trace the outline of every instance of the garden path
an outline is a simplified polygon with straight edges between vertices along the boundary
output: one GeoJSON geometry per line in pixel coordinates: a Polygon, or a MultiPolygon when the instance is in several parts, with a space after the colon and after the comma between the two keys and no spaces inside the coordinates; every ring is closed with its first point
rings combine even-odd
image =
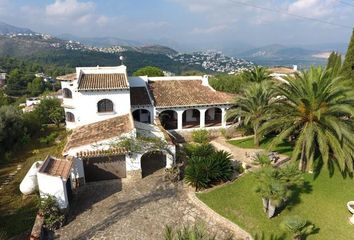
{"type": "MultiPolygon", "coordinates": [[[[82,191],[73,205],[69,223],[55,233],[57,239],[132,239],[136,240],[163,239],[164,230],[166,225],[178,228],[196,223],[203,223],[210,233],[217,235],[217,239],[223,239],[229,235],[230,230],[210,217],[201,209],[194,205],[188,197],[186,190],[181,182],[177,184],[173,184],[169,182],[164,182],[162,173],[149,176],[137,181],[131,182],[124,182],[116,181],[105,183],[89,185],[82,191]]],[[[243,239],[235,235],[236,239],[243,239]]]]}

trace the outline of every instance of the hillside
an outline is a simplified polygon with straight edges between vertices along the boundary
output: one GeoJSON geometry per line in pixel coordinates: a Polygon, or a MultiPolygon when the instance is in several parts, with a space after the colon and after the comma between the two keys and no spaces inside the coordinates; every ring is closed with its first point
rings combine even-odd
{"type": "Polygon", "coordinates": [[[26,34],[36,34],[33,31],[27,28],[17,27],[0,21],[0,34],[19,34],[17,33],[26,34]]]}
{"type": "Polygon", "coordinates": [[[247,59],[256,63],[256,64],[263,65],[271,66],[278,65],[291,65],[295,64],[301,67],[305,67],[312,64],[317,65],[323,65],[326,61],[326,59],[322,57],[324,52],[319,50],[312,50],[299,47],[288,47],[281,45],[273,44],[275,45],[268,45],[263,47],[257,48],[252,49],[238,54],[238,56],[247,59]]]}

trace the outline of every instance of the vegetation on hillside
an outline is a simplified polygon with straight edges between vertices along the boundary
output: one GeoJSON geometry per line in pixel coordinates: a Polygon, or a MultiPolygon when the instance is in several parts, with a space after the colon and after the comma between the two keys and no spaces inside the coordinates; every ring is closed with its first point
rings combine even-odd
{"type": "Polygon", "coordinates": [[[133,76],[140,76],[157,77],[164,76],[163,70],[157,67],[151,66],[147,66],[139,69],[133,73],[133,76]]]}

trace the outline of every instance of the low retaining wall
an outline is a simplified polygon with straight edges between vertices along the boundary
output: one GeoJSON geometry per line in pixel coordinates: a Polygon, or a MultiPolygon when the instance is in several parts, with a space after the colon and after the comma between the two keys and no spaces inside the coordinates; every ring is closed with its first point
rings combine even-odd
{"type": "Polygon", "coordinates": [[[35,221],[32,229],[31,234],[29,239],[32,240],[39,240],[43,239],[44,233],[43,231],[44,217],[37,213],[35,221]]]}
{"type": "Polygon", "coordinates": [[[253,240],[253,239],[250,234],[241,228],[236,224],[227,219],[220,215],[210,208],[203,202],[197,198],[197,197],[195,193],[196,192],[188,191],[187,195],[190,200],[193,204],[204,212],[205,212],[208,217],[216,221],[232,232],[236,238],[237,239],[249,240],[253,240]]]}

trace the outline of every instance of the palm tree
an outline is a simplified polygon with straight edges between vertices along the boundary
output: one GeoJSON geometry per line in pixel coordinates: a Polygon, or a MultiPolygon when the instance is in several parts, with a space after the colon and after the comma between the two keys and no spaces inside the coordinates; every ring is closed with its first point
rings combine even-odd
{"type": "Polygon", "coordinates": [[[283,168],[276,168],[269,166],[263,166],[260,170],[256,172],[257,183],[256,190],[261,196],[264,210],[267,214],[268,218],[273,217],[277,208],[286,202],[292,194],[294,187],[303,185],[303,178],[302,173],[298,170],[292,165],[288,165],[283,168]]]}
{"type": "Polygon", "coordinates": [[[236,119],[236,118],[240,117],[244,119],[244,125],[251,124],[254,132],[254,144],[259,147],[259,137],[258,130],[261,125],[269,114],[272,109],[271,106],[272,105],[273,91],[268,87],[269,85],[265,83],[255,83],[246,88],[243,95],[237,98],[234,104],[235,107],[227,111],[227,117],[236,119]]]}
{"type": "Polygon", "coordinates": [[[274,216],[276,208],[280,206],[286,199],[290,195],[290,191],[280,178],[277,171],[271,167],[263,167],[260,171],[256,173],[257,181],[257,185],[256,190],[260,195],[262,199],[263,207],[264,211],[267,213],[268,219],[274,216]]]}
{"type": "Polygon", "coordinates": [[[313,233],[316,230],[314,225],[308,222],[308,221],[297,215],[293,216],[290,216],[284,219],[282,223],[280,225],[284,230],[293,234],[293,239],[295,240],[299,240],[304,239],[309,235],[313,233]]]}
{"type": "Polygon", "coordinates": [[[245,71],[243,74],[243,78],[248,82],[252,82],[259,83],[267,80],[271,80],[272,78],[272,77],[267,69],[263,67],[255,66],[257,67],[255,67],[249,71],[245,71]]]}
{"type": "Polygon", "coordinates": [[[313,162],[319,154],[326,165],[332,159],[337,160],[342,171],[347,169],[353,172],[354,142],[354,123],[353,119],[354,107],[354,92],[347,80],[340,77],[334,77],[331,72],[320,67],[316,68],[312,67],[311,69],[287,78],[288,83],[284,83],[275,87],[275,92],[278,96],[275,104],[273,104],[274,110],[272,119],[265,123],[260,130],[261,133],[279,131],[279,134],[274,138],[269,147],[271,149],[285,139],[289,137],[295,137],[296,141],[292,157],[294,161],[300,156],[299,170],[305,171],[312,167],[313,162]]]}

